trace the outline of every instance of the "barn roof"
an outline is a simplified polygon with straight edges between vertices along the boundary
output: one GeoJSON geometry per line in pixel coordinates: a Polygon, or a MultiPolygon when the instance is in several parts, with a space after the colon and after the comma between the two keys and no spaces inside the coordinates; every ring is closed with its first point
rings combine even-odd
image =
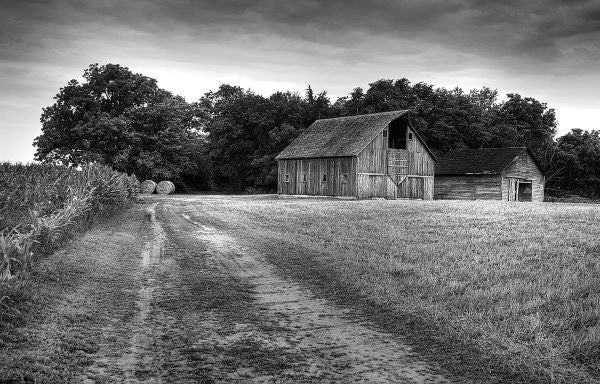
{"type": "Polygon", "coordinates": [[[472,149],[454,150],[447,153],[440,158],[436,165],[435,172],[436,175],[492,174],[497,174],[501,173],[520,155],[526,150],[541,171],[542,169],[534,157],[528,149],[524,147],[506,147],[502,148],[494,148],[472,149]]]}
{"type": "Polygon", "coordinates": [[[275,158],[278,159],[340,157],[358,155],[377,135],[383,129],[396,119],[408,114],[408,110],[395,111],[362,115],[317,120],[275,158]]]}

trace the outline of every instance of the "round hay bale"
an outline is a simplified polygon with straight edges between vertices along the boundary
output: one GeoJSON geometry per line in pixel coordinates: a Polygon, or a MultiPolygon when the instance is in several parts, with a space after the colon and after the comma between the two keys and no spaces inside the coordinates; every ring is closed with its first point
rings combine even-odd
{"type": "Polygon", "coordinates": [[[157,193],[166,195],[170,194],[174,192],[175,188],[173,183],[169,181],[162,181],[157,184],[156,189],[157,193]]]}
{"type": "Polygon", "coordinates": [[[152,194],[154,191],[157,185],[154,181],[150,180],[144,180],[140,185],[140,189],[141,193],[146,194],[152,194]]]}
{"type": "Polygon", "coordinates": [[[174,193],[175,191],[175,187],[174,183],[173,183],[170,181],[168,181],[172,187],[172,189],[171,193],[174,193]]]}

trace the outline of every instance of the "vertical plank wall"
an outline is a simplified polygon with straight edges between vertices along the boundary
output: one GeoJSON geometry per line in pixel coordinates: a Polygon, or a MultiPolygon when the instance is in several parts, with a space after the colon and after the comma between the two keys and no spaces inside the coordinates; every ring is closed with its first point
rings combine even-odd
{"type": "Polygon", "coordinates": [[[412,129],[408,126],[407,133],[413,133],[413,140],[407,140],[407,149],[409,153],[409,175],[434,176],[435,162],[433,158],[426,149],[422,142],[418,138],[412,129]]]}
{"type": "Polygon", "coordinates": [[[359,153],[357,167],[357,198],[387,197],[387,157],[386,153],[387,147],[387,138],[383,138],[383,130],[359,153]]]}
{"type": "Polygon", "coordinates": [[[406,133],[407,150],[389,149],[395,151],[406,151],[408,161],[408,173],[406,178],[398,185],[393,179],[388,176],[389,171],[394,172],[392,169],[388,169],[387,158],[388,145],[387,138],[383,136],[383,130],[358,154],[357,191],[358,198],[384,197],[391,198],[416,198],[428,200],[432,200],[434,196],[434,177],[435,161],[409,126],[406,133]],[[407,139],[412,132],[412,140],[407,139]]]}
{"type": "Polygon", "coordinates": [[[352,157],[341,157],[337,158],[295,159],[278,160],[278,193],[288,195],[342,196],[350,197],[356,195],[356,158],[352,157]],[[324,173],[326,176],[326,182],[321,181],[324,173]],[[289,181],[286,182],[286,175],[289,175],[289,181]],[[343,175],[346,175],[346,180],[344,181],[343,175]],[[304,175],[306,175],[306,181],[304,181],[304,175]]]}
{"type": "MultiPolygon", "coordinates": [[[[395,197],[400,198],[405,198],[431,200],[434,198],[434,180],[435,160],[429,153],[412,128],[407,126],[406,138],[408,157],[408,175],[404,182],[396,186],[395,197]],[[412,134],[412,139],[409,139],[409,134],[412,134]]],[[[394,191],[388,191],[389,196],[394,191]]]]}
{"type": "Polygon", "coordinates": [[[525,151],[514,161],[502,175],[502,200],[508,200],[509,198],[510,183],[509,178],[519,179],[525,181],[531,181],[532,185],[532,202],[543,202],[544,198],[545,178],[542,172],[535,163],[527,151],[525,151]]]}

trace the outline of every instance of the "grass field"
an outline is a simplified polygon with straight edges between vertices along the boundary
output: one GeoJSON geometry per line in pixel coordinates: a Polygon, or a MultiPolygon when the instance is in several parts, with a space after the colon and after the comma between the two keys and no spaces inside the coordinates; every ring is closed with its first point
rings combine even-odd
{"type": "Polygon", "coordinates": [[[267,257],[285,273],[313,284],[329,294],[351,302],[348,292],[353,292],[356,305],[365,301],[383,325],[404,332],[421,352],[440,360],[444,367],[456,373],[481,379],[496,377],[499,381],[532,382],[596,382],[600,377],[600,205],[586,205],[441,201],[348,201],[317,199],[278,199],[272,196],[248,197],[207,197],[196,208],[217,225],[226,226],[262,249],[267,257]]]}

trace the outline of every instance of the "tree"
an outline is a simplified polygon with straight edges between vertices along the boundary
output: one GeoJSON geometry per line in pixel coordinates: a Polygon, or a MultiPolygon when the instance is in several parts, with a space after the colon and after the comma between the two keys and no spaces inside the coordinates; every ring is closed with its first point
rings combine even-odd
{"type": "MultiPolygon", "coordinates": [[[[201,99],[200,104],[209,118],[205,127],[208,137],[215,184],[225,190],[242,191],[248,188],[257,188],[263,190],[274,190],[277,182],[277,166],[274,158],[282,150],[301,132],[302,128],[310,124],[312,110],[308,103],[297,94],[286,92],[278,92],[267,98],[236,86],[222,85],[217,92],[209,92],[201,99]]],[[[313,105],[317,105],[318,101],[320,96],[313,98],[313,105]]]]}
{"type": "Polygon", "coordinates": [[[169,179],[180,183],[185,177],[194,177],[207,163],[198,156],[205,144],[205,138],[200,129],[204,115],[198,105],[186,103],[184,99],[158,87],[156,80],[139,74],[132,73],[128,68],[115,64],[100,65],[94,64],[84,71],[84,83],[72,79],[55,97],[55,104],[44,109],[41,117],[42,134],[35,139],[34,144],[37,148],[35,158],[40,161],[76,166],[89,162],[101,162],[122,171],[136,174],[140,178],[169,179]]]}
{"type": "Polygon", "coordinates": [[[255,173],[252,166],[253,156],[257,150],[260,142],[268,138],[269,123],[265,118],[265,113],[267,100],[261,96],[237,86],[221,85],[216,92],[208,92],[199,102],[209,118],[205,127],[208,137],[210,149],[210,158],[213,165],[214,179],[215,183],[222,188],[237,191],[243,191],[246,187],[255,185],[255,173]]]}
{"type": "Polygon", "coordinates": [[[558,138],[557,143],[557,151],[556,162],[561,171],[553,185],[560,189],[574,192],[591,197],[600,197],[600,131],[584,131],[580,129],[574,129],[563,136],[558,138]]]}

